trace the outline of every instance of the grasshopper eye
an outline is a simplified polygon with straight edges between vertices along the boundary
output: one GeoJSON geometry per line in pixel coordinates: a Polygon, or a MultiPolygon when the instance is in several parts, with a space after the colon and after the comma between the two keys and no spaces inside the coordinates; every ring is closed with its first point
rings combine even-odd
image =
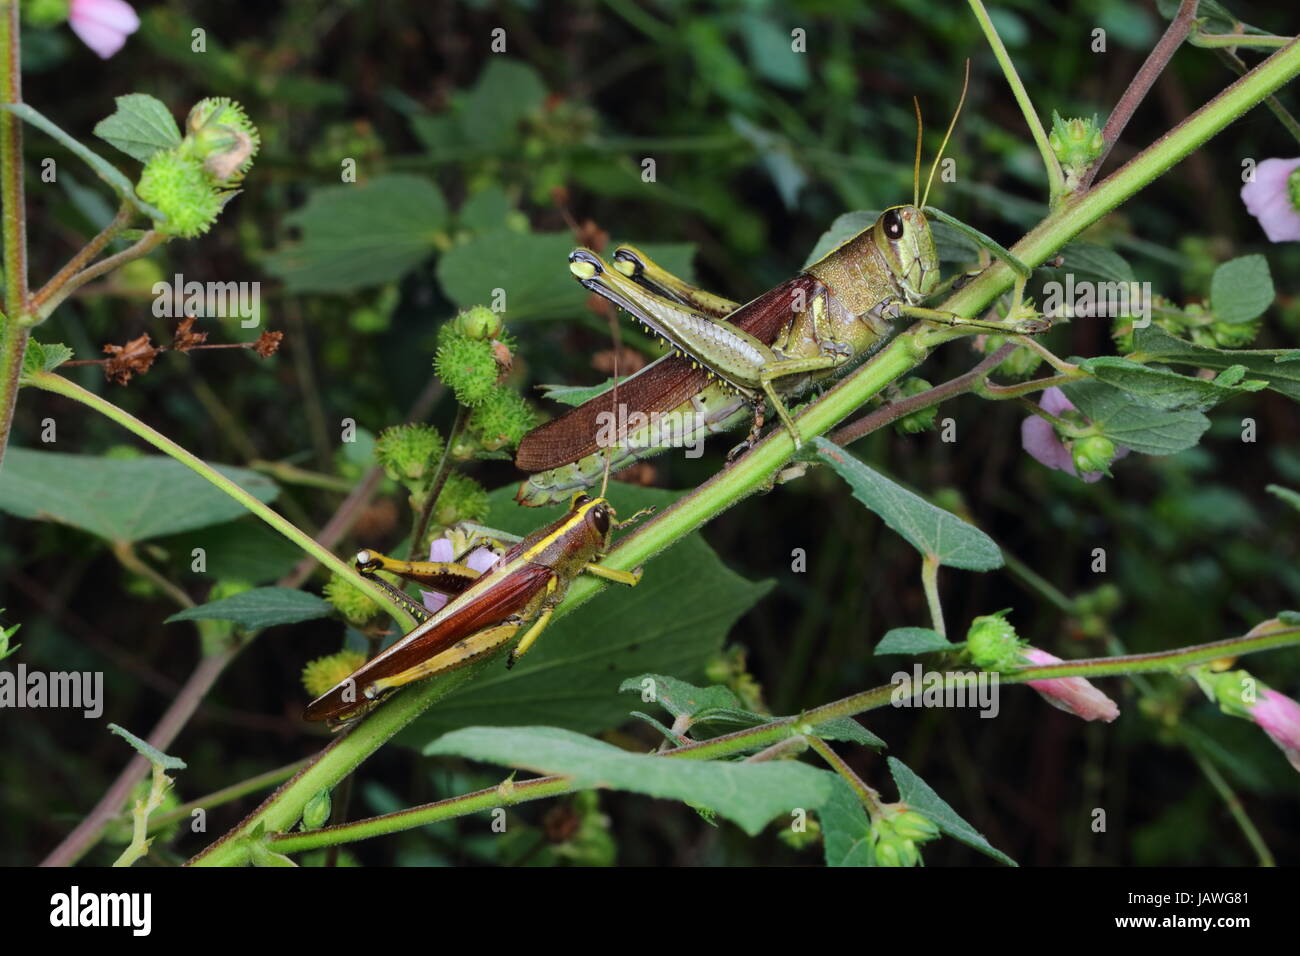
{"type": "Polygon", "coordinates": [[[885,234],[888,239],[895,240],[902,238],[904,230],[902,222],[899,215],[896,210],[890,210],[885,213],[882,221],[885,234]]]}
{"type": "Polygon", "coordinates": [[[604,535],[608,533],[611,521],[611,517],[609,509],[602,505],[593,509],[591,513],[593,523],[599,534],[604,535]]]}

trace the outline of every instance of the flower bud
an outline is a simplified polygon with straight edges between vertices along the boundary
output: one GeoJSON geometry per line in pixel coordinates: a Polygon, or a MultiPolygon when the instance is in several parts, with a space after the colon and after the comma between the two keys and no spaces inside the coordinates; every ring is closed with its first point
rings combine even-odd
{"type": "Polygon", "coordinates": [[[1014,626],[1007,622],[1004,611],[995,614],[976,617],[969,628],[966,639],[967,651],[973,663],[986,670],[1001,671],[1013,669],[1018,666],[1023,643],[1017,635],[1014,626]]]}
{"type": "Polygon", "coordinates": [[[457,331],[454,323],[449,323],[439,333],[439,344],[434,361],[436,375],[455,393],[457,401],[463,406],[474,407],[486,401],[496,386],[499,370],[491,341],[471,338],[457,331]]]}
{"type": "Polygon", "coordinates": [[[1066,178],[1066,187],[1070,192],[1077,187],[1083,174],[1101,154],[1104,142],[1101,129],[1097,126],[1096,117],[1064,119],[1053,110],[1053,126],[1048,138],[1049,144],[1061,165],[1066,178]]]}
{"type": "Polygon", "coordinates": [[[136,189],[140,198],[157,207],[167,217],[165,221],[156,221],[154,226],[159,232],[185,238],[197,237],[208,230],[224,206],[224,198],[213,186],[200,160],[183,154],[179,147],[171,150],[161,150],[153,154],[145,165],[136,189]]]}
{"type": "Polygon", "coordinates": [[[356,626],[364,625],[381,613],[382,608],[370,595],[353,584],[349,579],[337,574],[332,574],[323,591],[324,598],[338,610],[348,622],[356,626]]]}
{"type": "Polygon", "coordinates": [[[499,314],[484,306],[480,305],[462,311],[452,320],[453,328],[460,334],[475,340],[490,340],[500,337],[504,326],[499,314]]]}
{"type": "Polygon", "coordinates": [[[1072,460],[1077,471],[1082,474],[1099,472],[1110,474],[1109,465],[1115,459],[1117,450],[1113,442],[1103,435],[1095,434],[1077,439],[1071,443],[1072,460]]]}
{"type": "Polygon", "coordinates": [[[310,661],[302,671],[301,680],[306,691],[313,697],[321,696],[353,672],[365,662],[365,655],[358,652],[346,650],[310,661]]]}
{"type": "Polygon", "coordinates": [[[375,445],[375,457],[389,477],[412,488],[419,488],[429,479],[438,466],[444,447],[444,442],[439,432],[430,426],[422,424],[408,424],[388,428],[379,435],[375,445]]]}
{"type": "Polygon", "coordinates": [[[331,812],[331,795],[329,789],[322,789],[309,799],[302,812],[301,829],[305,831],[317,829],[324,825],[329,819],[331,812]]]}
{"type": "Polygon", "coordinates": [[[484,401],[472,410],[469,426],[477,437],[482,448],[488,451],[498,451],[504,448],[514,448],[536,423],[536,415],[524,398],[510,388],[498,387],[492,390],[484,401]]]}

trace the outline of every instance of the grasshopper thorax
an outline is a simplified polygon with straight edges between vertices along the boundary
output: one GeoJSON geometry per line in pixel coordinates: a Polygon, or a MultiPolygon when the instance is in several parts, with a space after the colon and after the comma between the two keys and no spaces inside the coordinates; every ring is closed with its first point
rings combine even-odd
{"type": "Polygon", "coordinates": [[[884,257],[898,287],[910,304],[915,305],[927,297],[938,285],[940,270],[940,264],[930,224],[921,209],[913,205],[900,205],[885,210],[876,221],[872,229],[876,246],[884,257]]]}

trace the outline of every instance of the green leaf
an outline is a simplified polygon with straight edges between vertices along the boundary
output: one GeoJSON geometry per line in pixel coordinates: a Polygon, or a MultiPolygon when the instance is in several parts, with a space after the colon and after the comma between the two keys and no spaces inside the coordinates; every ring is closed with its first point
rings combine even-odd
{"type": "Polygon", "coordinates": [[[641,694],[643,701],[657,703],[670,713],[674,718],[691,717],[703,710],[710,708],[742,708],[741,702],[731,690],[724,686],[699,687],[672,677],[658,674],[643,674],[623,681],[618,688],[620,693],[633,692],[641,694]],[[644,701],[647,694],[651,696],[651,701],[644,701]]]}
{"type": "Polygon", "coordinates": [[[52,370],[72,358],[74,353],[68,346],[58,343],[40,343],[33,339],[28,342],[27,350],[24,356],[23,369],[24,376],[30,376],[40,372],[52,370]]]}
{"type": "Polygon", "coordinates": [[[844,779],[835,774],[829,798],[818,814],[823,836],[824,859],[827,867],[855,866],[862,867],[875,865],[870,822],[860,799],[844,779]]]}
{"type": "Polygon", "coordinates": [[[1289,504],[1300,511],[1300,492],[1274,484],[1266,485],[1266,490],[1289,504]]]}
{"type": "Polygon", "coordinates": [[[352,291],[397,280],[434,253],[436,238],[448,223],[448,211],[440,190],[426,178],[402,174],[377,177],[366,183],[332,186],[314,190],[305,206],[286,217],[286,222],[301,229],[301,241],[277,249],[264,260],[267,270],[285,280],[287,293],[352,291]]]}
{"type": "Polygon", "coordinates": [[[1123,257],[1106,247],[1092,242],[1076,239],[1066,244],[1062,252],[1063,262],[1058,271],[1064,273],[1073,273],[1076,283],[1081,281],[1098,282],[1135,282],[1135,275],[1131,266],[1123,257]]]}
{"type": "Polygon", "coordinates": [[[255,516],[246,515],[238,519],[172,536],[155,539],[153,543],[167,552],[189,574],[194,557],[194,549],[203,548],[206,567],[203,572],[209,580],[237,580],[257,585],[280,579],[304,557],[301,549],[255,516]]]}
{"type": "MultiPolygon", "coordinates": [[[[144,456],[134,459],[117,459],[10,448],[0,475],[0,510],[28,519],[53,521],[77,527],[112,542],[130,543],[232,520],[247,513],[243,506],[181,463],[163,456],[144,456]]],[[[263,502],[273,501],[279,489],[269,477],[244,469],[218,465],[214,468],[263,502]]]]}
{"type": "Polygon", "coordinates": [[[143,164],[156,152],[174,148],[181,144],[181,133],[170,111],[164,103],[149,94],[134,93],[115,97],[116,111],[93,127],[94,134],[143,164]]]}
{"type": "Polygon", "coordinates": [[[883,749],[888,745],[882,739],[862,726],[855,717],[845,717],[819,724],[813,728],[813,735],[822,739],[849,742],[875,749],[883,749]]]}
{"type": "MultiPolygon", "coordinates": [[[[1079,361],[1079,366],[1100,381],[1122,390],[1134,401],[1143,406],[1165,410],[1193,409],[1197,411],[1204,411],[1233,396],[1258,391],[1266,387],[1268,383],[1260,379],[1251,379],[1239,384],[1233,384],[1231,379],[1211,381],[1179,374],[1167,369],[1148,366],[1117,356],[1101,356],[1079,361]]],[[[1234,366],[1244,374],[1243,366],[1234,366]]]]}
{"type": "Polygon", "coordinates": [[[167,618],[165,623],[196,620],[220,620],[231,621],[239,628],[253,630],[325,617],[332,613],[332,605],[315,595],[304,591],[282,587],[263,587],[250,590],[184,610],[167,618]]]}
{"type": "MultiPolygon", "coordinates": [[[[406,746],[420,746],[441,732],[472,725],[542,724],[595,733],[625,722],[628,699],[616,693],[622,681],[646,673],[680,675],[680,680],[702,680],[706,663],[719,652],[734,622],[768,592],[771,582],[748,582],[726,567],[698,534],[692,534],[646,564],[642,580],[635,589],[612,585],[581,607],[551,624],[533,649],[510,671],[500,662],[491,663],[484,674],[447,695],[396,738],[406,746]]],[[[565,508],[520,508],[513,500],[513,487],[494,490],[487,524],[505,532],[525,534],[563,513],[565,508]]],[[[612,483],[609,496],[622,515],[650,505],[663,509],[681,493],[612,483]]]]}
{"type": "Polygon", "coordinates": [[[1277,616],[1279,620],[1288,625],[1293,626],[1300,625],[1300,611],[1288,611],[1279,612],[1277,616]]]}
{"type": "Polygon", "coordinates": [[[630,791],[706,807],[737,823],[749,836],[758,834],[770,820],[800,808],[810,810],[823,806],[831,794],[827,773],[793,760],[758,763],[703,761],[634,753],[557,727],[473,727],[451,732],[423,748],[425,755],[453,755],[542,773],[570,776],[578,787],[600,787],[630,791]]]}
{"type": "Polygon", "coordinates": [[[1231,260],[1218,266],[1212,277],[1210,298],[1212,311],[1219,320],[1231,324],[1250,322],[1262,314],[1274,301],[1275,292],[1267,260],[1261,254],[1252,254],[1231,260]]]}
{"type": "Polygon", "coordinates": [[[1011,866],[1016,866],[1015,861],[989,844],[985,837],[963,819],[918,776],[898,759],[891,757],[887,759],[891,774],[898,788],[901,802],[925,815],[946,834],[999,861],[1011,866]]]}
{"type": "Polygon", "coordinates": [[[1158,326],[1135,330],[1135,351],[1128,357],[1141,361],[1153,361],[1222,370],[1238,365],[1244,366],[1253,377],[1266,380],[1271,388],[1296,401],[1300,401],[1300,364],[1286,360],[1292,350],[1223,350],[1201,346],[1175,337],[1158,326]]]}
{"type": "Polygon", "coordinates": [[[1169,411],[1142,406],[1135,403],[1127,393],[1104,383],[1095,381],[1082,381],[1064,386],[1065,394],[1085,416],[1100,427],[1103,433],[1114,441],[1142,454],[1169,455],[1195,446],[1210,424],[1209,419],[1199,412],[1188,410],[1169,411]]]}
{"type": "Polygon", "coordinates": [[[456,245],[440,258],[437,268],[437,278],[445,294],[460,308],[493,303],[498,289],[505,293],[505,314],[508,320],[572,317],[581,312],[586,294],[567,269],[567,258],[575,243],[569,233],[527,234],[500,230],[478,236],[466,243],[456,245]]]}
{"type": "Polygon", "coordinates": [[[757,12],[744,14],[740,21],[740,30],[746,43],[749,62],[758,75],[768,81],[790,89],[803,90],[809,85],[809,75],[806,53],[796,52],[792,47],[791,33],[757,12]]]}
{"type": "Polygon", "coordinates": [[[160,767],[165,770],[177,770],[186,769],[186,764],[182,759],[165,754],[142,739],[114,723],[109,723],[108,727],[109,731],[121,737],[152,764],[160,767]]]}
{"type": "Polygon", "coordinates": [[[914,655],[955,649],[961,645],[950,643],[945,636],[932,629],[920,627],[903,627],[892,629],[886,633],[874,650],[874,655],[891,654],[899,654],[914,655]]]}
{"type": "Polygon", "coordinates": [[[529,113],[540,109],[547,95],[546,88],[536,71],[530,66],[516,60],[492,55],[475,85],[463,100],[458,116],[465,137],[471,144],[484,148],[499,148],[512,141],[519,123],[529,113]]]}
{"type": "Polygon", "coordinates": [[[815,440],[818,457],[832,467],[849,485],[855,498],[882,518],[888,526],[903,537],[919,551],[935,558],[942,564],[968,570],[982,571],[1000,567],[1003,562],[1000,550],[994,541],[980,530],[887,479],[829,440],[820,437],[815,440]]]}
{"type": "Polygon", "coordinates": [[[133,184],[122,172],[27,104],[0,103],[0,109],[8,110],[51,136],[88,164],[97,175],[103,180],[121,197],[145,215],[155,220],[166,221],[167,217],[158,209],[140,199],[135,193],[133,184]]]}
{"type": "Polygon", "coordinates": [[[505,191],[500,185],[493,184],[467,198],[459,210],[457,216],[460,225],[475,232],[490,232],[506,227],[507,219],[513,207],[505,191]]]}

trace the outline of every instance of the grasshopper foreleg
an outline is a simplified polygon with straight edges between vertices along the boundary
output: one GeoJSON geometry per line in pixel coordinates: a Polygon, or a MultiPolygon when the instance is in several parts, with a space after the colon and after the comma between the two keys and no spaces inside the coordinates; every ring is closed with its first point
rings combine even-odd
{"type": "Polygon", "coordinates": [[[952,327],[960,327],[984,330],[1004,334],[1018,334],[1029,335],[1040,334],[1051,328],[1051,322],[1045,318],[1028,318],[1002,322],[971,319],[949,312],[915,306],[907,306],[895,303],[888,308],[894,318],[901,317],[928,321],[952,327]]]}

